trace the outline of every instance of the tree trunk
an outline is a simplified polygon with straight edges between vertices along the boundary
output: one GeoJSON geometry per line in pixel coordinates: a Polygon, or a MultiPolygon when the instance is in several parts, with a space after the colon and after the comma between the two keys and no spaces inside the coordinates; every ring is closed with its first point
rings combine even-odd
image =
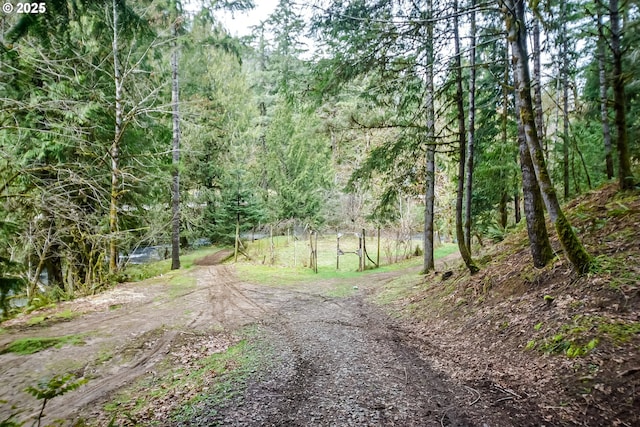
{"type": "Polygon", "coordinates": [[[585,273],[590,270],[592,261],[590,256],[586,251],[574,232],[572,227],[566,218],[561,208],[547,169],[543,151],[536,132],[531,95],[531,83],[528,62],[524,6],[523,0],[503,0],[506,26],[514,60],[515,75],[517,79],[516,91],[520,102],[520,120],[524,128],[526,143],[533,165],[537,181],[551,221],[554,225],[557,232],[565,254],[575,269],[580,273],[585,273]]]}
{"type": "Polygon", "coordinates": [[[46,259],[45,264],[45,268],[47,272],[48,282],[48,286],[55,286],[62,290],[65,289],[63,269],[62,266],[62,259],[59,254],[60,254],[60,247],[57,243],[51,245],[50,251],[46,259]]]}
{"type": "Polygon", "coordinates": [[[532,27],[533,32],[532,36],[533,40],[533,57],[534,73],[532,86],[534,90],[535,108],[535,119],[537,132],[541,141],[546,140],[545,135],[542,99],[541,74],[541,57],[540,34],[540,23],[538,17],[534,15],[532,27]]]}
{"type": "MultiPolygon", "coordinates": [[[[534,266],[540,268],[546,265],[553,257],[553,252],[548,235],[544,215],[544,205],[527,145],[524,127],[521,120],[518,120],[518,136],[517,140],[518,144],[522,179],[524,209],[530,248],[534,266]]],[[[521,118],[520,107],[521,101],[516,90],[515,95],[515,109],[516,117],[521,118]]],[[[514,74],[514,86],[518,87],[518,76],[514,74]]],[[[507,55],[509,49],[507,44],[507,55]]]]}
{"type": "MultiPolygon", "coordinates": [[[[502,103],[503,107],[502,112],[502,144],[506,147],[508,143],[508,130],[509,100],[510,74],[509,51],[509,43],[505,38],[504,61],[504,75],[502,85],[502,103]]],[[[514,220],[517,225],[521,220],[520,195],[519,189],[517,187],[513,195],[514,203],[514,220]]],[[[501,222],[504,223],[503,227],[506,227],[507,221],[502,218],[502,211],[500,211],[501,217],[501,222]]],[[[515,154],[515,162],[518,163],[518,154],[515,154]]],[[[504,211],[506,214],[506,205],[504,211]]],[[[505,198],[504,193],[502,198],[505,198]]]]}
{"type": "Polygon", "coordinates": [[[598,52],[599,80],[601,118],[603,137],[605,152],[606,174],[608,179],[614,178],[614,166],[612,152],[612,145],[608,113],[608,84],[606,74],[606,53],[605,49],[606,41],[604,37],[604,28],[602,14],[602,6],[598,0],[596,8],[598,9],[598,31],[599,35],[597,48],[598,52]]]}
{"type": "Polygon", "coordinates": [[[567,22],[566,2],[562,1],[561,6],[560,19],[562,23],[560,31],[561,44],[560,49],[561,56],[559,65],[561,72],[561,81],[563,93],[562,97],[563,101],[563,135],[562,140],[563,162],[563,184],[564,200],[566,201],[570,198],[569,149],[569,74],[568,46],[567,29],[566,20],[567,22]]]}
{"type": "Polygon", "coordinates": [[[178,71],[178,45],[177,36],[178,16],[172,24],[173,50],[171,59],[172,77],[172,109],[173,123],[172,170],[172,236],[171,240],[172,244],[171,265],[171,270],[180,269],[180,197],[179,174],[180,142],[179,90],[178,71]]]}
{"type": "MultiPolygon", "coordinates": [[[[424,228],[424,243],[423,266],[423,274],[435,269],[434,254],[434,211],[435,189],[435,127],[433,67],[433,25],[429,20],[427,31],[426,50],[427,48],[426,81],[426,98],[425,102],[427,131],[425,195],[424,228]]],[[[428,0],[427,5],[428,18],[431,18],[433,7],[432,0],[428,0]]]]}
{"type": "Polygon", "coordinates": [[[500,199],[498,207],[499,217],[499,224],[502,229],[506,229],[508,221],[507,206],[508,196],[506,191],[503,191],[500,199]]]}
{"type": "Polygon", "coordinates": [[[123,131],[122,79],[118,55],[118,24],[117,1],[112,0],[113,16],[113,39],[112,44],[114,68],[115,98],[115,122],[114,137],[110,148],[111,166],[111,181],[109,223],[110,238],[109,243],[109,273],[115,273],[118,268],[118,258],[119,258],[117,241],[118,223],[118,202],[119,192],[118,188],[119,182],[118,176],[119,172],[119,151],[120,141],[123,131]]]}
{"type": "Polygon", "coordinates": [[[613,58],[613,87],[615,119],[615,124],[617,131],[617,148],[619,160],[619,186],[621,190],[631,190],[634,186],[634,178],[631,169],[630,153],[628,147],[628,140],[626,118],[626,106],[624,77],[622,67],[622,56],[621,41],[622,31],[620,23],[620,14],[618,0],[610,0],[609,5],[611,32],[611,40],[610,44],[613,58]]]}
{"type": "Polygon", "coordinates": [[[464,224],[465,244],[471,253],[471,250],[472,194],[473,180],[474,158],[475,126],[475,111],[476,71],[475,67],[476,61],[476,17],[475,10],[476,0],[471,0],[470,27],[470,59],[469,65],[470,69],[469,86],[469,123],[466,153],[466,177],[465,181],[466,185],[465,192],[465,220],[464,224]]]}
{"type": "MultiPolygon", "coordinates": [[[[530,249],[533,261],[535,267],[540,268],[546,265],[553,257],[553,252],[550,242],[544,216],[544,204],[538,183],[536,179],[535,173],[531,157],[528,148],[524,128],[520,120],[518,123],[518,141],[522,178],[524,209],[529,240],[530,249]]],[[[520,102],[516,91],[516,115],[520,118],[520,102]]]]}
{"type": "Polygon", "coordinates": [[[520,195],[518,191],[516,191],[513,198],[514,204],[514,219],[516,224],[520,223],[521,219],[521,218],[520,195]]]}
{"type": "Polygon", "coordinates": [[[463,202],[465,178],[466,150],[466,136],[463,97],[462,78],[461,59],[459,33],[458,18],[458,1],[454,0],[454,13],[453,22],[455,57],[454,68],[456,83],[456,101],[458,120],[459,154],[460,154],[457,192],[456,203],[456,236],[460,253],[462,258],[471,274],[478,272],[478,268],[472,260],[470,250],[466,244],[466,240],[463,225],[463,202]]]}

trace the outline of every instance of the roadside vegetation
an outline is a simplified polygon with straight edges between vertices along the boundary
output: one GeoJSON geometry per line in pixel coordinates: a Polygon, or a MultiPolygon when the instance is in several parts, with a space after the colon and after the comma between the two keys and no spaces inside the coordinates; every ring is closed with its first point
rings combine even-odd
{"type": "Polygon", "coordinates": [[[198,423],[197,415],[202,413],[202,407],[214,408],[223,405],[244,391],[244,385],[249,377],[268,367],[271,358],[276,356],[271,354],[267,344],[258,339],[258,330],[254,327],[249,327],[242,330],[236,331],[231,335],[219,334],[212,336],[204,335],[185,337],[162,365],[156,367],[154,374],[140,379],[112,396],[109,402],[104,405],[103,419],[97,420],[86,420],[86,425],[101,425],[110,420],[125,420],[124,424],[145,425],[160,418],[171,423],[198,423]]]}
{"type": "MultiPolygon", "coordinates": [[[[505,240],[482,251],[482,271],[472,276],[458,267],[449,278],[440,274],[427,276],[405,275],[392,280],[377,291],[374,300],[408,323],[418,342],[430,341],[434,347],[442,345],[442,351],[457,355],[458,365],[445,364],[444,369],[471,384],[480,384],[486,376],[505,377],[507,372],[519,378],[521,382],[511,381],[516,390],[546,395],[544,406],[561,408],[550,411],[564,423],[595,425],[604,419],[637,420],[638,399],[640,351],[640,255],[637,226],[640,220],[640,195],[637,190],[619,193],[613,185],[605,185],[570,202],[566,212],[595,258],[595,268],[588,274],[576,274],[560,255],[544,268],[534,268],[529,264],[526,231],[521,229],[507,234],[505,240]],[[477,365],[492,367],[478,372],[477,365]]],[[[442,353],[426,351],[434,357],[446,357],[442,353]]],[[[552,245],[557,249],[559,243],[552,238],[552,245]]]]}

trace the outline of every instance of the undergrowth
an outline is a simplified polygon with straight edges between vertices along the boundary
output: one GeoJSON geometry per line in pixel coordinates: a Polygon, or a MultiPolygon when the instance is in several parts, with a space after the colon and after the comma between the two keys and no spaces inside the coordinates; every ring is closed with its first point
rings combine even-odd
{"type": "Polygon", "coordinates": [[[125,420],[136,425],[141,424],[152,424],[159,421],[177,424],[184,422],[192,422],[198,418],[215,414],[216,408],[239,394],[248,377],[257,371],[258,367],[267,363],[269,350],[256,339],[257,332],[250,327],[240,333],[241,339],[229,345],[226,349],[195,360],[177,363],[168,361],[160,368],[163,372],[157,376],[141,378],[128,388],[120,391],[115,398],[104,407],[105,412],[115,419],[125,420]],[[154,412],[154,408],[165,407],[164,413],[154,412]]]}

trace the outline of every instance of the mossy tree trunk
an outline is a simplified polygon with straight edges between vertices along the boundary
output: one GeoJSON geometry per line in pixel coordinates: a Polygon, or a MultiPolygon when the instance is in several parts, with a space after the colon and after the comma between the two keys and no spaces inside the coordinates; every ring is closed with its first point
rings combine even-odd
{"type": "Polygon", "coordinates": [[[560,206],[556,192],[547,169],[543,151],[536,130],[531,91],[531,83],[526,42],[527,38],[525,22],[524,0],[503,0],[502,2],[509,41],[512,49],[514,70],[517,81],[516,91],[520,104],[519,120],[524,128],[526,142],[539,187],[551,221],[554,225],[565,254],[575,269],[582,274],[589,271],[592,262],[591,258],[576,235],[560,206]]]}
{"type": "MultiPolygon", "coordinates": [[[[535,266],[540,268],[546,265],[553,257],[553,252],[550,242],[544,216],[544,204],[536,177],[534,168],[527,144],[523,123],[518,122],[518,141],[523,192],[524,210],[532,258],[535,266]]],[[[515,108],[516,106],[516,115],[520,117],[520,100],[516,92],[515,108]]],[[[517,76],[514,80],[517,87],[517,76]]]]}
{"type": "Polygon", "coordinates": [[[460,156],[459,163],[459,171],[456,204],[456,237],[461,256],[471,274],[478,273],[479,269],[474,263],[471,256],[470,247],[466,245],[466,240],[463,219],[463,201],[465,178],[466,152],[466,136],[463,97],[462,78],[461,59],[458,18],[458,1],[454,0],[453,26],[454,36],[455,58],[454,64],[456,76],[456,103],[458,115],[459,152],[460,156]]]}
{"type": "Polygon", "coordinates": [[[562,142],[562,148],[563,158],[562,162],[563,176],[563,195],[565,201],[569,200],[571,192],[570,189],[570,167],[569,144],[570,142],[569,129],[570,124],[569,119],[569,65],[568,54],[567,17],[567,8],[566,1],[561,1],[560,18],[561,23],[560,34],[560,58],[559,62],[560,72],[560,77],[562,88],[563,131],[562,142]]]}
{"type": "Polygon", "coordinates": [[[609,6],[611,31],[611,36],[610,45],[613,58],[613,90],[614,100],[615,122],[617,133],[617,139],[616,143],[617,147],[619,163],[619,185],[621,190],[629,190],[633,188],[635,184],[631,168],[626,119],[626,108],[624,76],[622,66],[622,51],[621,44],[622,30],[620,20],[620,13],[618,0],[609,0],[609,6]]]}

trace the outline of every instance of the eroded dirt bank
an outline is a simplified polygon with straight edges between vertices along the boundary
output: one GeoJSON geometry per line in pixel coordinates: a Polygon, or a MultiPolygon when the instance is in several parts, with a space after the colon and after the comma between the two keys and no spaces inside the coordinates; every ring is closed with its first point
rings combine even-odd
{"type": "MultiPolygon", "coordinates": [[[[268,342],[274,358],[267,371],[249,379],[236,398],[213,407],[202,405],[184,425],[301,426],[316,425],[479,426],[542,425],[541,419],[533,409],[524,406],[504,408],[499,396],[489,396],[448,378],[432,367],[432,361],[423,357],[398,325],[380,310],[366,301],[366,294],[373,287],[401,273],[372,274],[351,281],[358,288],[347,298],[328,297],[326,292],[336,283],[330,282],[284,287],[268,287],[239,282],[231,266],[197,266],[184,281],[178,276],[122,286],[102,295],[69,303],[58,309],[82,313],[64,322],[27,326],[27,319],[2,325],[6,330],[0,337],[0,348],[19,337],[78,335],[83,337],[85,344],[52,348],[30,355],[0,354],[0,387],[2,419],[19,410],[18,419],[33,420],[40,403],[24,392],[25,387],[51,375],[71,372],[90,381],[77,390],[55,398],[48,404],[43,424],[62,419],[69,426],[79,422],[106,425],[108,420],[101,408],[118,391],[140,378],[160,376],[167,364],[180,363],[179,353],[187,346],[195,358],[225,350],[230,341],[227,332],[249,324],[256,324],[258,339],[268,342]]],[[[153,418],[135,424],[177,425],[159,407],[153,418]]]]}

